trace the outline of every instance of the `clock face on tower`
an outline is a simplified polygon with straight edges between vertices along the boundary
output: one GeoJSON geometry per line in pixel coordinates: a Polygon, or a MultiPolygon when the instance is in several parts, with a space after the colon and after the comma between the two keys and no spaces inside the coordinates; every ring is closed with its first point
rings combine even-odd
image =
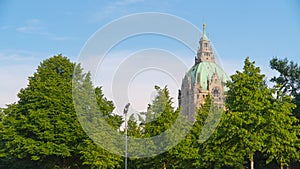
{"type": "Polygon", "coordinates": [[[213,97],[219,97],[221,93],[220,94],[220,90],[219,87],[215,87],[212,89],[212,93],[213,97]]]}

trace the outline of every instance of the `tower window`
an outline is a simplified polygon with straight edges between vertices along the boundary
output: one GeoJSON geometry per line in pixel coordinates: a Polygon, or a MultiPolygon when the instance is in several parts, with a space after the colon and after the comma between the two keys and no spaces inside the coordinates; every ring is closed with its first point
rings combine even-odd
{"type": "Polygon", "coordinates": [[[206,43],[204,43],[204,47],[208,47],[208,44],[206,43]]]}

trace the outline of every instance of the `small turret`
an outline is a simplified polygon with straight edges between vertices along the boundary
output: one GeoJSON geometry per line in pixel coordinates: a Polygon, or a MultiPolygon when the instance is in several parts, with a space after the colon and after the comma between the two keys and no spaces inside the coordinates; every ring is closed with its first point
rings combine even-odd
{"type": "Polygon", "coordinates": [[[203,24],[202,38],[201,36],[199,43],[200,47],[197,52],[197,60],[195,60],[195,64],[197,64],[201,62],[215,62],[215,61],[212,49],[210,42],[210,41],[206,35],[206,24],[203,24]]]}

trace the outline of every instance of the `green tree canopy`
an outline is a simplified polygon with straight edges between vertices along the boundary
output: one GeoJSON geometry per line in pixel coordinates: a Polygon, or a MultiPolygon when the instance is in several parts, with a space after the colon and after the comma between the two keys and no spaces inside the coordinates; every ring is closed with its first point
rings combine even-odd
{"type": "Polygon", "coordinates": [[[271,82],[274,82],[279,86],[278,91],[288,95],[292,96],[293,100],[297,107],[293,111],[296,116],[300,119],[300,66],[296,63],[292,61],[289,61],[287,58],[283,59],[279,59],[275,57],[270,62],[271,69],[275,70],[280,73],[278,77],[274,76],[271,80],[271,82]]]}
{"type": "MultiPolygon", "coordinates": [[[[145,124],[142,131],[145,137],[151,137],[159,135],[169,129],[179,115],[179,111],[175,111],[172,105],[172,99],[170,96],[169,91],[167,87],[162,88],[155,86],[156,92],[157,90],[157,95],[154,99],[150,105],[149,103],[145,119],[145,124]]],[[[146,159],[141,160],[142,168],[160,168],[167,167],[171,164],[169,154],[166,152],[158,155],[154,157],[144,158],[146,159]]],[[[155,149],[160,150],[164,149],[171,143],[166,143],[165,140],[171,140],[168,138],[163,138],[154,140],[155,149]]],[[[167,133],[164,137],[170,137],[167,133]]]]}
{"type": "Polygon", "coordinates": [[[266,137],[266,133],[264,133],[263,129],[267,124],[264,115],[268,110],[271,104],[270,100],[272,96],[264,81],[264,75],[260,73],[260,67],[255,67],[254,62],[250,62],[249,58],[246,58],[244,63],[243,72],[238,71],[233,75],[231,77],[231,81],[227,83],[229,90],[226,99],[226,108],[228,108],[228,112],[226,114],[227,118],[225,118],[230,125],[226,126],[227,129],[225,137],[229,139],[228,144],[232,145],[235,152],[245,157],[250,160],[250,165],[251,169],[253,169],[254,165],[254,155],[257,151],[261,151],[264,145],[264,141],[266,137]]]}
{"type": "MultiPolygon", "coordinates": [[[[74,77],[74,69],[76,65],[67,58],[59,54],[41,62],[33,76],[29,77],[29,83],[26,88],[20,90],[18,95],[19,99],[17,103],[9,105],[5,110],[5,116],[1,125],[1,138],[5,144],[5,150],[2,152],[10,159],[11,163],[10,167],[23,168],[66,168],[75,167],[84,168],[83,164],[95,166],[92,162],[106,161],[111,161],[106,168],[110,168],[113,166],[118,166],[120,159],[110,154],[104,150],[98,152],[94,155],[95,149],[101,149],[92,142],[83,130],[77,118],[72,97],[72,80],[74,77]],[[93,154],[94,158],[88,160],[84,157],[93,154]]],[[[111,102],[107,101],[102,94],[100,88],[92,91],[97,93],[100,110],[108,115],[110,119],[113,106],[111,102]]],[[[90,73],[83,73],[82,69],[75,69],[80,76],[76,76],[78,82],[91,85],[90,73]]],[[[116,128],[120,122],[118,117],[117,123],[110,120],[110,124],[114,124],[116,128]]]]}
{"type": "Polygon", "coordinates": [[[231,76],[232,81],[227,83],[229,89],[226,101],[226,108],[228,109],[223,120],[222,132],[227,140],[224,144],[229,154],[242,157],[249,159],[250,167],[254,168],[254,155],[258,152],[263,152],[267,157],[267,163],[268,163],[275,159],[281,166],[287,165],[290,160],[297,158],[297,144],[299,141],[297,137],[298,127],[293,126],[297,121],[292,114],[292,110],[294,106],[291,101],[287,96],[282,94],[281,89],[276,88],[269,89],[265,83],[264,79],[264,75],[260,73],[259,67],[255,67],[254,62],[250,62],[248,57],[246,58],[242,72],[237,71],[234,75],[231,76]],[[277,94],[277,98],[274,98],[275,91],[277,94]]]}

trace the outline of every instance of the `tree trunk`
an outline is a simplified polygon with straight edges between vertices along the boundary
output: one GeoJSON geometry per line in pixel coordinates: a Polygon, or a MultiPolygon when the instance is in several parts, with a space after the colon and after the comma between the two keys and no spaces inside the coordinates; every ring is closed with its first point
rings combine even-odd
{"type": "Polygon", "coordinates": [[[250,161],[250,169],[254,169],[254,163],[253,159],[251,160],[250,161]]]}
{"type": "Polygon", "coordinates": [[[163,165],[164,169],[166,169],[166,163],[164,161],[164,167],[163,165]]]}
{"type": "Polygon", "coordinates": [[[213,162],[210,167],[210,169],[214,169],[215,162],[213,162]]]}
{"type": "Polygon", "coordinates": [[[254,160],[253,156],[255,155],[251,154],[250,155],[250,169],[254,169],[254,160]]]}
{"type": "Polygon", "coordinates": [[[280,169],[283,169],[282,158],[282,154],[280,154],[280,169]]]}

